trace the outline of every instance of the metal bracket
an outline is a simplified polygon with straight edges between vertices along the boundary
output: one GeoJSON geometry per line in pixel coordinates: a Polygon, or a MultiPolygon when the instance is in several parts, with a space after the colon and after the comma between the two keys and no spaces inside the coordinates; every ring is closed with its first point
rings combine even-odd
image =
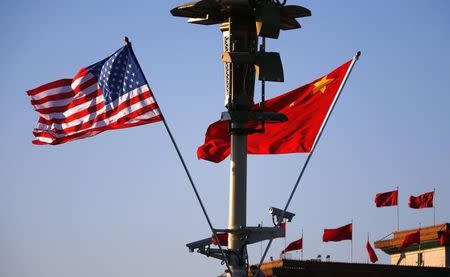
{"type": "Polygon", "coordinates": [[[243,227],[239,229],[217,229],[216,232],[223,232],[237,234],[241,237],[241,240],[245,241],[245,244],[253,244],[261,241],[266,240],[273,238],[284,237],[283,231],[280,226],[270,227],[264,227],[258,226],[256,227],[243,227]]]}
{"type": "Polygon", "coordinates": [[[254,111],[230,111],[221,113],[221,121],[230,121],[229,131],[232,133],[245,134],[260,133],[264,133],[264,125],[262,124],[261,128],[255,128],[259,123],[277,123],[284,122],[288,120],[287,116],[281,113],[272,112],[254,111]],[[248,127],[244,129],[231,127],[231,122],[248,122],[250,123],[248,127]]]}

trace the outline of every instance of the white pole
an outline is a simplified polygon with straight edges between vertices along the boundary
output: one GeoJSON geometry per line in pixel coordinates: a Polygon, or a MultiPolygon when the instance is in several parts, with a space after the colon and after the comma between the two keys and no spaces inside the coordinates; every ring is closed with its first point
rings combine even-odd
{"type": "Polygon", "coordinates": [[[351,262],[353,262],[353,219],[351,219],[352,232],[351,243],[351,262]]]}
{"type": "Polygon", "coordinates": [[[399,197],[399,188],[397,185],[397,231],[399,231],[399,199],[398,201],[399,197]]]}
{"type": "Polygon", "coordinates": [[[435,219],[435,213],[436,209],[435,204],[436,200],[435,202],[435,187],[433,190],[433,225],[436,226],[435,219]]]}

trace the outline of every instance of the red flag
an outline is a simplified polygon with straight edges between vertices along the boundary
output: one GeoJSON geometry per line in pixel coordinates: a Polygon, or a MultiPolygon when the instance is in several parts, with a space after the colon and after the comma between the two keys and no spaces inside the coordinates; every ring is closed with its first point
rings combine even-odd
{"type": "Polygon", "coordinates": [[[323,241],[325,242],[332,241],[351,240],[352,238],[352,223],[349,224],[335,229],[324,229],[323,237],[323,241]]]}
{"type": "Polygon", "coordinates": [[[380,193],[376,194],[375,198],[374,202],[375,200],[376,207],[393,206],[399,205],[398,204],[398,190],[394,190],[396,191],[384,192],[386,193],[380,193]]]}
{"type": "Polygon", "coordinates": [[[281,253],[282,254],[286,253],[286,252],[295,250],[299,250],[303,249],[303,238],[300,238],[300,239],[290,243],[281,253]]]}
{"type": "Polygon", "coordinates": [[[450,244],[450,230],[445,230],[447,231],[440,231],[438,234],[440,241],[440,245],[443,246],[449,246],[450,244]]]}
{"type": "Polygon", "coordinates": [[[378,259],[378,258],[375,252],[369,242],[370,241],[367,241],[366,246],[367,251],[369,256],[370,261],[373,263],[374,263],[379,260],[378,259]]]}
{"type": "MultiPolygon", "coordinates": [[[[314,147],[318,134],[322,128],[336,100],[345,77],[349,70],[353,61],[348,61],[328,74],[310,83],[264,102],[265,111],[283,113],[288,117],[288,121],[274,124],[265,124],[265,133],[256,133],[248,135],[247,150],[248,154],[275,154],[298,153],[309,153],[314,147]]],[[[230,153],[230,135],[228,129],[228,122],[224,121],[217,121],[208,127],[205,137],[205,143],[197,149],[197,158],[218,163],[225,159],[230,153]]],[[[259,103],[252,106],[253,111],[259,109],[259,103]]],[[[256,127],[261,128],[260,123],[256,127]]]]}
{"type": "Polygon", "coordinates": [[[417,230],[416,232],[406,235],[402,244],[399,249],[401,251],[402,251],[407,247],[415,243],[419,244],[420,242],[420,230],[417,230]]]}
{"type": "Polygon", "coordinates": [[[218,242],[214,235],[212,235],[212,244],[217,245],[219,244],[223,246],[228,246],[228,233],[215,233],[217,234],[218,242]]]}
{"type": "Polygon", "coordinates": [[[434,191],[432,192],[428,192],[423,194],[416,197],[411,195],[409,198],[409,202],[408,205],[409,207],[415,209],[419,209],[433,207],[433,205],[434,191]]]}

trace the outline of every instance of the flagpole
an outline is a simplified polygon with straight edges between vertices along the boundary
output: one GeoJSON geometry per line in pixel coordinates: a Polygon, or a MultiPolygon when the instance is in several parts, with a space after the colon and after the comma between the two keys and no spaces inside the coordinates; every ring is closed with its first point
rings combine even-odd
{"type": "MultiPolygon", "coordinates": [[[[367,242],[370,243],[369,240],[369,232],[367,232],[367,242]]],[[[368,256],[366,260],[369,265],[369,258],[368,256]]]]}
{"type": "MultiPolygon", "coordinates": [[[[311,158],[317,144],[329,119],[329,118],[333,111],[336,103],[345,84],[348,78],[348,77],[352,70],[355,63],[359,58],[362,52],[358,51],[355,55],[340,86],[337,92],[336,96],[326,117],[321,127],[312,147],[302,168],[291,193],[286,204],[282,214],[281,215],[280,220],[276,225],[279,226],[290,203],[303,175],[308,164],[311,158]]],[[[263,255],[258,265],[258,269],[255,273],[255,277],[259,273],[261,266],[270,247],[274,238],[272,237],[269,241],[266,247],[263,255]]]]}
{"type": "Polygon", "coordinates": [[[397,231],[399,231],[399,204],[398,202],[399,202],[398,198],[399,200],[399,187],[397,186],[397,231]]]}
{"type": "Polygon", "coordinates": [[[435,219],[435,213],[436,209],[435,204],[436,202],[434,196],[435,198],[435,187],[433,190],[433,226],[436,226],[435,219]]]}
{"type": "Polygon", "coordinates": [[[301,260],[303,260],[303,254],[304,252],[303,253],[304,249],[304,241],[303,236],[304,238],[303,229],[302,227],[302,243],[301,256],[301,260]]]}
{"type": "MultiPolygon", "coordinates": [[[[166,121],[165,117],[162,114],[161,109],[158,105],[162,119],[162,121],[181,162],[192,188],[201,207],[203,213],[212,232],[214,237],[215,237],[216,241],[220,241],[212,224],[205,207],[196,187],[192,177],[189,171],[182,155],[166,121]]],[[[132,48],[131,42],[129,40],[127,36],[125,36],[124,40],[126,44],[130,46],[130,52],[136,62],[136,65],[142,73],[143,71],[136,57],[132,48]]],[[[227,269],[231,272],[227,257],[220,243],[217,244],[220,250],[227,269]]],[[[148,82],[144,74],[142,74],[145,83],[148,85],[148,82]]],[[[153,98],[156,104],[157,102],[155,97],[153,94],[153,98]]]]}
{"type": "MultiPolygon", "coordinates": [[[[261,245],[263,245],[263,241],[261,239],[260,246],[260,259],[262,256],[262,250],[263,246],[261,245]]],[[[261,227],[263,227],[263,221],[261,221],[261,227]]]]}
{"type": "MultiPolygon", "coordinates": [[[[287,226],[288,224],[287,223],[289,222],[285,221],[285,228],[284,233],[285,231],[284,238],[284,249],[286,249],[287,245],[287,226]]],[[[287,257],[287,252],[284,252],[284,259],[288,258],[287,257]]]]}
{"type": "Polygon", "coordinates": [[[351,242],[351,262],[353,262],[353,219],[351,219],[352,232],[351,235],[352,235],[351,242]]]}

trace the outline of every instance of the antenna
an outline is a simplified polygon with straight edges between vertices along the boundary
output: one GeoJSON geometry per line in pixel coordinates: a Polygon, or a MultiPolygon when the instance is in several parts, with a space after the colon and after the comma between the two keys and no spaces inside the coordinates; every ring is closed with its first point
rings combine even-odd
{"type": "MultiPolygon", "coordinates": [[[[251,107],[254,103],[254,96],[255,78],[262,82],[262,102],[264,102],[265,86],[265,81],[284,82],[284,77],[281,59],[279,53],[266,51],[265,38],[278,39],[281,30],[287,30],[296,29],[301,27],[296,18],[311,16],[311,11],[303,7],[292,5],[286,6],[286,0],[204,0],[183,4],[171,10],[173,16],[188,18],[189,23],[204,25],[220,24],[220,28],[223,38],[223,47],[222,60],[224,64],[225,94],[225,106],[227,111],[222,113],[221,120],[228,121],[231,140],[229,215],[228,228],[223,230],[214,230],[228,233],[228,247],[223,258],[231,270],[226,274],[234,277],[247,276],[247,256],[246,245],[279,235],[280,227],[246,227],[247,164],[247,135],[258,132],[264,132],[264,123],[287,121],[287,117],[280,113],[269,113],[264,111],[264,103],[261,104],[259,110],[252,110],[251,107]],[[258,38],[262,37],[262,47],[258,50],[258,38]]],[[[207,252],[211,249],[205,246],[206,241],[202,241],[199,247],[207,252]]]]}

